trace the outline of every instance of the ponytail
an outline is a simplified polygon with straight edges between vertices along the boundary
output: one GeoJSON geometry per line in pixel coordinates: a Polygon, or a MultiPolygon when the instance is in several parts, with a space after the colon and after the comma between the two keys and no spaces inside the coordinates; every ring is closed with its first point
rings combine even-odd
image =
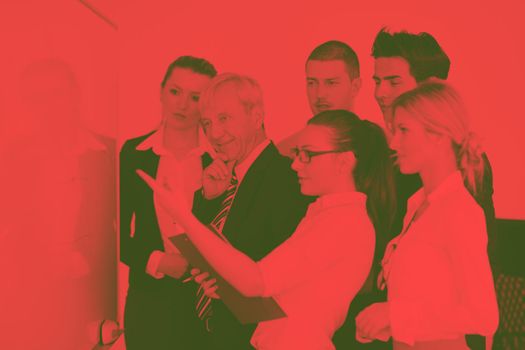
{"type": "Polygon", "coordinates": [[[336,110],[322,112],[309,120],[308,124],[327,126],[333,131],[332,141],[337,150],[352,151],[356,159],[356,164],[352,174],[357,191],[365,193],[367,197],[367,211],[376,231],[377,241],[386,240],[385,236],[389,235],[394,219],[396,208],[396,201],[393,168],[393,163],[387,141],[383,130],[377,125],[369,121],[360,119],[353,113],[343,110],[336,110]]]}
{"type": "Polygon", "coordinates": [[[469,132],[460,144],[454,143],[454,150],[456,155],[457,165],[458,168],[462,174],[465,184],[474,197],[480,192],[484,173],[484,164],[482,156],[483,152],[476,134],[469,132]]]}
{"type": "Polygon", "coordinates": [[[396,202],[395,189],[393,170],[394,168],[387,141],[383,131],[379,126],[366,120],[363,120],[361,126],[354,136],[355,155],[357,160],[353,173],[356,189],[361,192],[367,194],[367,207],[368,213],[373,223],[378,236],[378,240],[382,237],[390,234],[394,219],[394,214],[396,210],[396,202]]]}

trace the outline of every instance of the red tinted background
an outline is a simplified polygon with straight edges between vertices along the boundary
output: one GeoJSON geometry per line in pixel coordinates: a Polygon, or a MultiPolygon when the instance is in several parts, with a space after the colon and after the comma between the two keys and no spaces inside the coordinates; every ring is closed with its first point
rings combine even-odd
{"type": "MultiPolygon", "coordinates": [[[[306,57],[315,46],[324,41],[334,39],[346,42],[354,48],[360,58],[363,87],[357,101],[356,111],[360,116],[382,124],[380,112],[373,99],[373,60],[370,56],[370,48],[375,35],[382,26],[416,32],[427,31],[435,36],[452,61],[449,79],[463,95],[469,107],[473,127],[482,137],[494,171],[495,204],[497,217],[504,218],[525,219],[525,207],[521,204],[525,195],[525,162],[523,157],[525,124],[522,105],[525,52],[523,47],[522,4],[517,0],[490,2],[461,2],[449,0],[430,5],[419,1],[376,1],[372,2],[328,1],[290,4],[284,1],[267,1],[256,3],[241,1],[140,1],[92,0],[92,4],[118,25],[118,31],[78,1],[55,0],[43,2],[26,0],[18,3],[3,4],[0,24],[3,47],[0,64],[3,80],[0,86],[0,133],[3,151],[9,152],[9,141],[15,139],[27,121],[17,116],[18,74],[25,65],[37,59],[52,56],[61,58],[72,66],[81,85],[83,118],[88,126],[99,133],[114,137],[121,143],[126,139],[147,132],[159,123],[159,85],[167,65],[179,55],[188,54],[208,58],[220,72],[231,71],[244,73],[257,79],[264,89],[266,108],[266,124],[270,137],[278,141],[301,127],[310,115],[305,93],[304,66],[306,57]]],[[[126,277],[121,274],[121,296],[125,294],[126,277]]],[[[23,246],[16,253],[24,255],[23,246]]]]}

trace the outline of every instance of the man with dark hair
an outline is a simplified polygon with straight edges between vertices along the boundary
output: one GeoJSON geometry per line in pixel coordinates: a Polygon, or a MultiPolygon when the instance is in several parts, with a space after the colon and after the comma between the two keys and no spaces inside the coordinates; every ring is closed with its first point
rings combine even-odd
{"type": "Polygon", "coordinates": [[[406,32],[390,33],[383,28],[377,35],[372,48],[372,55],[375,59],[374,72],[374,80],[376,84],[375,97],[383,113],[387,127],[390,128],[390,106],[397,96],[416,87],[418,83],[430,78],[447,79],[451,61],[432,35],[427,33],[413,34],[406,32]]]}
{"type": "Polygon", "coordinates": [[[173,185],[180,186],[188,196],[188,202],[192,202],[194,191],[201,187],[202,169],[212,162],[199,141],[200,113],[198,107],[200,94],[216,74],[215,68],[206,60],[189,56],[182,56],[169,65],[160,87],[160,99],[162,108],[162,121],[158,129],[143,136],[129,140],[124,145],[120,154],[120,246],[121,260],[130,267],[129,284],[124,320],[126,346],[128,350],[154,349],[158,350],[178,348],[185,349],[197,349],[206,348],[206,332],[195,315],[194,304],[196,284],[181,282],[187,274],[187,262],[172,245],[168,244],[167,237],[181,232],[181,228],[171,220],[163,208],[158,206],[151,191],[136,174],[136,169],[143,169],[151,175],[173,185]]]}
{"type": "MultiPolygon", "coordinates": [[[[331,40],[324,43],[315,48],[308,57],[305,66],[308,102],[313,115],[326,110],[342,109],[352,111],[354,107],[354,101],[361,87],[360,68],[358,58],[354,50],[346,44],[340,41],[331,40]]],[[[284,155],[291,156],[290,149],[295,146],[296,133],[280,142],[278,146],[280,152],[284,155]]]]}
{"type": "Polygon", "coordinates": [[[450,67],[450,60],[434,37],[428,33],[424,32],[417,34],[412,34],[404,31],[395,33],[390,33],[384,27],[376,36],[372,49],[372,55],[374,58],[401,57],[405,59],[410,66],[410,74],[419,82],[434,77],[445,80],[448,76],[450,67]]]}
{"type": "MultiPolygon", "coordinates": [[[[384,28],[379,31],[374,41],[371,54],[375,61],[374,66],[375,98],[383,114],[387,132],[393,132],[391,105],[397,97],[406,92],[413,89],[426,80],[431,79],[447,79],[450,67],[450,59],[433,36],[424,32],[415,34],[404,31],[392,33],[384,28]]],[[[483,158],[485,169],[480,191],[473,197],[484,210],[489,238],[489,257],[493,249],[495,211],[492,197],[493,193],[493,185],[492,170],[485,152],[483,158]]],[[[419,175],[404,175],[396,168],[397,206],[397,212],[390,239],[401,231],[406,210],[407,201],[422,185],[419,175]]],[[[378,253],[382,257],[384,250],[378,253]]],[[[469,343],[471,346],[472,338],[469,343]]]]}
{"type": "MultiPolygon", "coordinates": [[[[375,59],[374,66],[375,98],[383,114],[385,125],[388,133],[392,132],[392,124],[391,105],[396,98],[403,93],[417,87],[418,83],[430,78],[447,79],[451,61],[432,35],[425,33],[415,34],[404,32],[390,33],[383,27],[377,35],[372,46],[372,55],[375,59]]],[[[392,233],[392,237],[401,230],[406,209],[406,200],[422,185],[418,175],[402,175],[398,170],[396,178],[398,197],[398,209],[392,233]]]]}
{"type": "Polygon", "coordinates": [[[315,48],[309,56],[305,65],[307,85],[307,89],[308,99],[313,115],[325,110],[342,109],[351,111],[354,107],[354,101],[359,91],[361,86],[359,62],[356,54],[353,49],[343,42],[337,41],[328,41],[315,48]]]}
{"type": "MultiPolygon", "coordinates": [[[[432,35],[425,33],[414,34],[406,32],[389,33],[384,27],[377,35],[372,47],[372,55],[375,60],[374,70],[375,92],[375,98],[382,111],[388,131],[392,131],[391,125],[392,119],[390,107],[393,101],[400,95],[416,87],[420,83],[430,78],[447,79],[450,67],[450,61],[447,55],[432,35]]],[[[487,220],[487,225],[490,230],[494,218],[494,206],[492,198],[493,190],[491,167],[485,153],[483,157],[486,169],[481,191],[474,197],[479,205],[484,209],[487,220]]],[[[393,233],[397,234],[401,229],[402,223],[406,208],[404,207],[406,200],[411,195],[422,185],[418,175],[405,176],[400,174],[398,185],[398,191],[400,191],[397,226],[393,233]]]]}

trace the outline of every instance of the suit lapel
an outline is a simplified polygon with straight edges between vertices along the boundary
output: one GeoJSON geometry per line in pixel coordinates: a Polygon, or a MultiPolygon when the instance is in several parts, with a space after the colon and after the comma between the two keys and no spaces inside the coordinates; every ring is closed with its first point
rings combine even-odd
{"type": "Polygon", "coordinates": [[[236,235],[241,234],[236,230],[228,231],[233,227],[237,226],[241,223],[253,206],[258,204],[254,198],[260,186],[259,185],[264,178],[269,166],[275,158],[279,156],[278,152],[273,143],[270,143],[256,159],[248,170],[239,187],[232,206],[228,215],[225,225],[222,232],[228,237],[234,234],[236,235]]]}
{"type": "Polygon", "coordinates": [[[140,162],[136,170],[140,168],[141,169],[143,170],[152,177],[156,178],[157,171],[160,157],[153,152],[151,148],[145,151],[137,151],[140,152],[140,162]]]}

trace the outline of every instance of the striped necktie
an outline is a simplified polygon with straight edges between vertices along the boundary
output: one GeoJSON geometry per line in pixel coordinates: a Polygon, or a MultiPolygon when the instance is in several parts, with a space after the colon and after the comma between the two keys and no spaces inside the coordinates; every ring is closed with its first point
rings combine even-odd
{"type": "MultiPolygon", "coordinates": [[[[225,197],[221,204],[221,208],[218,213],[212,221],[210,225],[213,231],[224,241],[229,244],[228,240],[226,238],[222,233],[223,228],[234,199],[238,186],[238,180],[234,171],[233,170],[231,182],[225,193],[225,197]]],[[[211,303],[211,299],[204,292],[203,286],[199,286],[197,293],[196,311],[199,318],[205,322],[206,329],[210,332],[209,321],[213,314],[211,303]]]]}

